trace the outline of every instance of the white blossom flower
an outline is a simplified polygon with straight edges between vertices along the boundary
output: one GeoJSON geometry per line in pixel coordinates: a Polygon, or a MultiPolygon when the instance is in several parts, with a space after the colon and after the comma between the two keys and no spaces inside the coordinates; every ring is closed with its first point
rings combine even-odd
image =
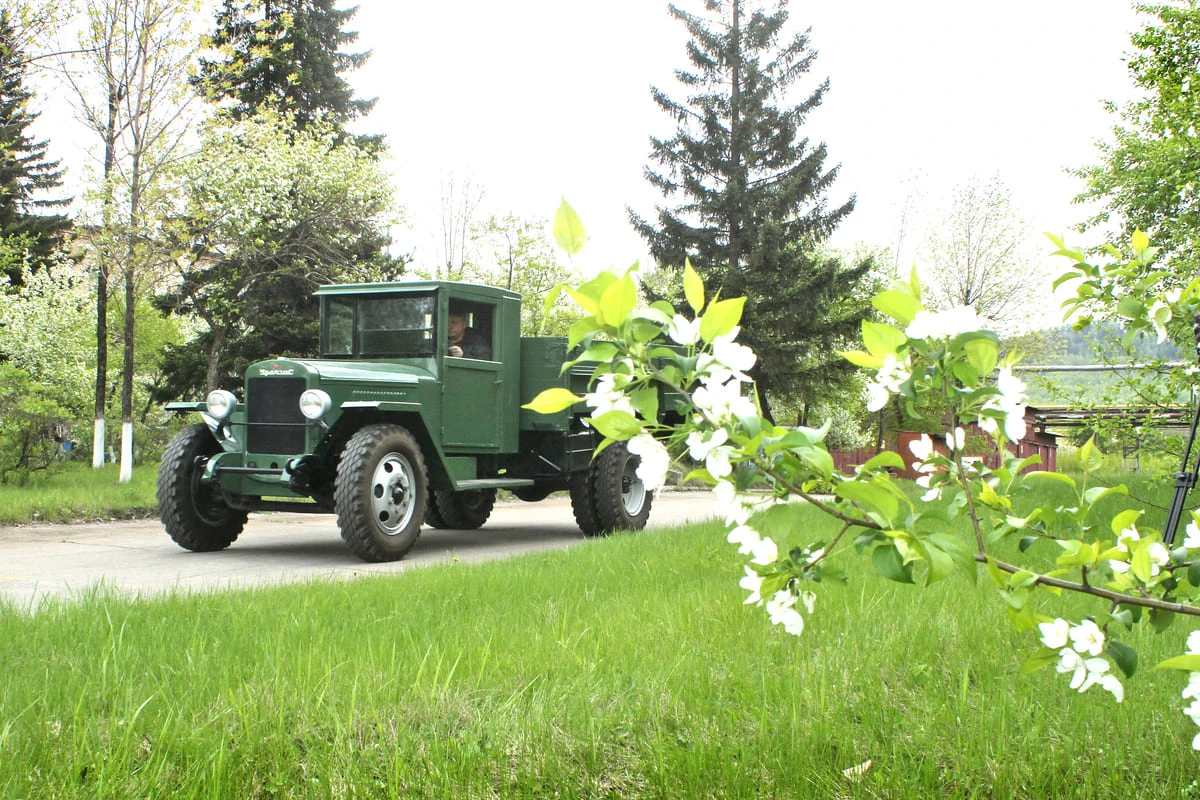
{"type": "Polygon", "coordinates": [[[984,327],[984,322],[977,314],[972,306],[959,306],[940,312],[933,312],[923,309],[917,312],[913,320],[904,331],[910,339],[950,339],[962,333],[978,331],[984,327]]]}
{"type": "Polygon", "coordinates": [[[747,497],[738,493],[733,483],[729,481],[721,481],[712,489],[715,497],[714,504],[717,515],[722,518],[727,526],[738,525],[743,525],[747,522],[754,511],[753,505],[747,497]]]}
{"type": "Polygon", "coordinates": [[[747,566],[744,567],[745,575],[739,582],[739,586],[744,589],[752,593],[744,602],[744,604],[760,604],[762,601],[759,591],[762,583],[762,577],[751,568],[747,566]]]}
{"type": "Polygon", "coordinates": [[[872,412],[880,410],[886,403],[891,394],[899,392],[901,385],[911,377],[911,367],[907,359],[899,362],[893,354],[889,354],[884,357],[883,363],[873,379],[867,382],[868,400],[868,410],[872,412]]]}
{"type": "Polygon", "coordinates": [[[813,613],[815,605],[816,597],[815,593],[811,592],[803,592],[800,596],[801,601],[809,614],[813,613]]]}
{"type": "Polygon", "coordinates": [[[691,346],[696,344],[699,339],[699,332],[700,328],[698,320],[689,320],[676,313],[668,325],[668,336],[678,344],[691,346]]]}
{"type": "Polygon", "coordinates": [[[1042,634],[1040,641],[1047,647],[1054,650],[1061,650],[1067,646],[1069,636],[1070,624],[1066,619],[1057,618],[1052,622],[1040,623],[1038,627],[1042,634]]]}
{"type": "Polygon", "coordinates": [[[731,334],[715,339],[712,346],[712,355],[718,363],[728,368],[744,382],[749,382],[749,377],[742,374],[752,368],[756,362],[757,356],[751,348],[737,343],[733,340],[736,336],[739,329],[735,329],[731,334]]]}
{"type": "Polygon", "coordinates": [[[711,450],[725,443],[728,439],[728,433],[723,427],[710,431],[704,431],[694,430],[690,432],[686,440],[690,456],[693,460],[700,461],[705,460],[711,450]]]}
{"type": "MultiPolygon", "coordinates": [[[[1056,666],[1056,671],[1061,674],[1070,672],[1074,673],[1080,670],[1087,671],[1084,666],[1082,657],[1068,646],[1059,651],[1060,660],[1056,666]]],[[[1082,675],[1079,680],[1082,682],[1082,675]]]]}
{"type": "Polygon", "coordinates": [[[1072,627],[1069,634],[1074,650],[1081,654],[1088,653],[1096,657],[1103,651],[1105,642],[1105,635],[1092,620],[1085,620],[1077,626],[1072,627]]]}
{"type": "Polygon", "coordinates": [[[1148,552],[1151,562],[1152,571],[1151,572],[1152,576],[1156,576],[1160,573],[1162,568],[1168,565],[1170,561],[1170,553],[1166,546],[1160,542],[1155,542],[1150,545],[1148,552]]]}
{"type": "Polygon", "coordinates": [[[1189,681],[1182,693],[1182,698],[1187,699],[1200,700],[1200,672],[1189,672],[1189,681]]]}
{"type": "Polygon", "coordinates": [[[636,472],[637,477],[642,480],[647,491],[653,491],[659,488],[664,483],[671,461],[669,453],[664,445],[647,432],[635,436],[627,442],[628,453],[639,456],[640,460],[636,472]]]}
{"type": "Polygon", "coordinates": [[[965,445],[965,430],[961,427],[956,427],[954,431],[945,433],[945,439],[947,448],[953,451],[961,451],[965,445]]]}
{"type": "Polygon", "coordinates": [[[772,564],[778,560],[778,548],[775,542],[769,537],[762,537],[752,548],[753,557],[751,560],[754,564],[765,565],[772,564]]]}
{"type": "MultiPolygon", "coordinates": [[[[1140,535],[1135,526],[1131,526],[1122,530],[1117,539],[1116,549],[1127,554],[1130,553],[1130,547],[1135,543],[1140,541],[1140,535]]],[[[1128,572],[1130,565],[1128,561],[1109,560],[1109,564],[1114,572],[1123,574],[1128,572]]]]}
{"type": "Polygon", "coordinates": [[[1200,700],[1194,700],[1191,704],[1183,709],[1183,713],[1189,716],[1196,725],[1200,725],[1200,700]]]}
{"type": "Polygon", "coordinates": [[[745,555],[752,553],[754,547],[760,540],[759,534],[752,528],[746,525],[738,525],[726,536],[729,543],[739,545],[739,553],[745,555]]]}
{"type": "Polygon", "coordinates": [[[1190,633],[1186,641],[1187,653],[1200,655],[1200,630],[1197,630],[1190,633]]]}
{"type": "Polygon", "coordinates": [[[1200,549],[1200,527],[1194,519],[1187,526],[1185,530],[1185,538],[1182,546],[1188,549],[1200,549]]]}
{"type": "MultiPolygon", "coordinates": [[[[1026,406],[1026,384],[1014,375],[1011,366],[1005,365],[998,372],[996,387],[1000,394],[990,397],[984,404],[983,409],[1000,411],[1005,414],[1003,424],[1006,438],[1010,441],[1019,441],[1024,437],[1026,430],[1025,416],[1026,406]]],[[[993,434],[998,430],[997,421],[991,417],[979,416],[978,425],[987,432],[993,434]]]]}
{"type": "Polygon", "coordinates": [[[771,600],[766,603],[766,608],[771,624],[782,625],[787,633],[798,636],[802,634],[804,623],[803,618],[794,607],[797,597],[788,591],[780,590],[771,600]]]}
{"type": "Polygon", "coordinates": [[[1200,751],[1200,732],[1194,738],[1192,744],[1192,748],[1195,750],[1200,751]]]}
{"type": "Polygon", "coordinates": [[[753,417],[758,413],[752,399],[741,395],[741,384],[731,380],[723,383],[705,382],[691,393],[693,405],[700,411],[704,412],[710,420],[720,424],[733,421],[740,417],[753,417]]]}
{"type": "Polygon", "coordinates": [[[612,372],[599,377],[592,391],[584,395],[584,400],[593,410],[592,416],[600,416],[605,413],[615,410],[624,411],[635,416],[635,411],[631,400],[624,392],[624,387],[628,385],[629,377],[612,372]]]}
{"type": "Polygon", "coordinates": [[[706,468],[710,475],[718,479],[726,477],[732,474],[733,468],[731,461],[731,457],[734,452],[733,448],[724,446],[712,450],[705,460],[706,468]]]}
{"type": "Polygon", "coordinates": [[[1114,697],[1117,703],[1123,702],[1124,696],[1124,688],[1117,676],[1110,673],[1099,676],[1098,682],[1100,686],[1110,692],[1114,697]]]}
{"type": "Polygon", "coordinates": [[[910,442],[909,447],[911,453],[921,462],[927,461],[934,454],[934,446],[931,437],[927,434],[922,434],[921,438],[910,442]]]}

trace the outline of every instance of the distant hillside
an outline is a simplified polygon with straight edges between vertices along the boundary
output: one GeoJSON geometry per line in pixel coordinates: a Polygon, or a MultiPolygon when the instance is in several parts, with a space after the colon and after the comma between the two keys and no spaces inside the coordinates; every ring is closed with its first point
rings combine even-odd
{"type": "MultiPolygon", "coordinates": [[[[1147,363],[1155,361],[1185,361],[1192,355],[1169,341],[1160,344],[1154,338],[1142,336],[1134,343],[1134,352],[1128,355],[1119,344],[1125,330],[1115,323],[1107,322],[1093,325],[1079,332],[1067,325],[1030,333],[1005,342],[1006,349],[1022,353],[1021,365],[1073,365],[1147,363]]],[[[1114,396],[1118,402],[1133,402],[1132,393],[1122,390],[1122,373],[1118,372],[1073,373],[1023,373],[1022,377],[1028,385],[1031,404],[1085,404],[1099,402],[1107,396],[1114,396]]]]}

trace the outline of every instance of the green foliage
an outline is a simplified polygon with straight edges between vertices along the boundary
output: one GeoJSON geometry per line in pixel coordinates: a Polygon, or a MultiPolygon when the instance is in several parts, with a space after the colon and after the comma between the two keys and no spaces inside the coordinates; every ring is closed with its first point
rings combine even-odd
{"type": "Polygon", "coordinates": [[[58,160],[47,159],[48,142],[33,140],[30,128],[40,114],[33,109],[34,94],[25,86],[26,60],[23,43],[10,10],[0,10],[0,241],[10,248],[20,241],[19,260],[0,248],[0,273],[16,284],[21,280],[23,264],[35,272],[50,262],[62,245],[72,222],[64,215],[46,212],[68,206],[70,198],[46,196],[61,188],[64,171],[58,160]]]}
{"type": "Polygon", "coordinates": [[[57,455],[59,447],[54,438],[56,427],[68,425],[74,417],[71,410],[63,406],[55,388],[33,380],[29,373],[11,364],[0,363],[0,483],[21,479],[32,471],[43,470],[49,467],[57,455]]]}
{"type": "Polygon", "coordinates": [[[158,302],[167,310],[201,319],[209,329],[190,342],[169,349],[166,381],[158,399],[172,399],[237,382],[247,364],[275,355],[310,355],[317,349],[318,306],[311,291],[322,283],[395,279],[404,264],[381,253],[394,217],[391,184],[374,156],[320,120],[299,131],[290,117],[265,113],[239,121],[216,119],[205,128],[200,150],[181,165],[179,178],[187,197],[187,213],[175,234],[181,246],[189,247],[183,280],[158,302]]]}
{"type": "MultiPolygon", "coordinates": [[[[777,396],[798,395],[809,404],[831,386],[846,384],[852,371],[830,354],[847,344],[868,312],[863,284],[872,265],[869,258],[847,264],[819,246],[853,208],[853,200],[831,207],[825,199],[838,171],[825,166],[825,145],[814,146],[799,132],[809,112],[821,103],[829,82],[819,84],[794,105],[787,103],[799,80],[807,75],[815,56],[806,33],[787,33],[788,14],[783,3],[769,3],[751,10],[742,0],[706,4],[707,14],[692,14],[672,5],[671,12],[689,31],[689,68],[677,73],[688,94],[682,103],[655,88],[654,101],[679,124],[671,139],[652,138],[651,159],[658,169],[647,169],[647,178],[674,206],[660,206],[653,221],[630,212],[631,222],[648,243],[660,270],[680,270],[688,259],[704,270],[710,292],[747,298],[742,338],[759,352],[754,372],[764,403],[777,396]]],[[[661,295],[651,298],[671,300],[680,311],[686,307],[682,296],[661,295]]]]}
{"type": "Polygon", "coordinates": [[[1120,110],[1110,102],[1107,109],[1119,118],[1112,131],[1112,141],[1099,144],[1100,164],[1075,170],[1089,185],[1078,200],[1101,205],[1102,209],[1080,227],[1115,230],[1109,242],[1114,245],[1128,241],[1135,231],[1144,231],[1162,252],[1160,260],[1171,265],[1173,270],[1159,274],[1163,289],[1178,286],[1200,269],[1197,246],[1200,240],[1200,200],[1195,177],[1200,171],[1200,109],[1195,95],[1200,77],[1200,7],[1187,0],[1180,2],[1138,4],[1138,10],[1150,18],[1130,39],[1135,51],[1127,60],[1130,75],[1141,96],[1120,110]]]}

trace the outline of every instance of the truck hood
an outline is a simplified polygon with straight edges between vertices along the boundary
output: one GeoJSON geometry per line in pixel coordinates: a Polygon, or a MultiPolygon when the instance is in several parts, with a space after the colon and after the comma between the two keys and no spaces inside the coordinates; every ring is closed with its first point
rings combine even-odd
{"type": "Polygon", "coordinates": [[[254,366],[247,373],[252,377],[256,369],[261,367],[264,371],[258,374],[268,374],[271,370],[277,374],[292,365],[309,374],[316,374],[323,380],[342,382],[360,382],[415,383],[426,380],[434,380],[435,376],[428,370],[410,363],[396,363],[351,361],[291,359],[280,359],[254,366]]]}

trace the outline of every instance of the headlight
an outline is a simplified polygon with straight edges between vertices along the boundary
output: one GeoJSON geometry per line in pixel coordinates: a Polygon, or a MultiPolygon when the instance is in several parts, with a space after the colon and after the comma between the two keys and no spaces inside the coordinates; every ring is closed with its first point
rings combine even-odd
{"type": "Polygon", "coordinates": [[[302,413],[309,420],[317,420],[324,416],[331,408],[333,402],[327,392],[317,389],[309,389],[302,393],[299,402],[299,406],[302,413]]]}
{"type": "Polygon", "coordinates": [[[232,393],[226,390],[215,390],[208,395],[206,399],[207,410],[210,415],[219,420],[224,420],[232,413],[237,404],[236,396],[232,393]]]}

